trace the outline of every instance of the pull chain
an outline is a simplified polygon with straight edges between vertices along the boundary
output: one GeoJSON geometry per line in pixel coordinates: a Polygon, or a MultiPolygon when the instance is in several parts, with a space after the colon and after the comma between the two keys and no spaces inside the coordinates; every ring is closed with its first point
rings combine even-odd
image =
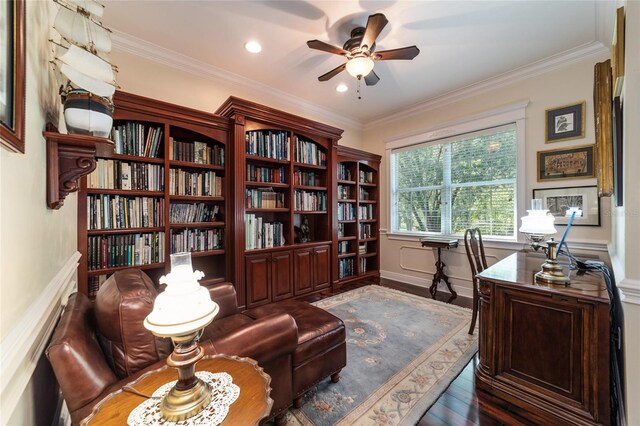
{"type": "Polygon", "coordinates": [[[360,91],[361,76],[359,76],[357,82],[357,93],[359,101],[361,99],[362,99],[360,91]]]}

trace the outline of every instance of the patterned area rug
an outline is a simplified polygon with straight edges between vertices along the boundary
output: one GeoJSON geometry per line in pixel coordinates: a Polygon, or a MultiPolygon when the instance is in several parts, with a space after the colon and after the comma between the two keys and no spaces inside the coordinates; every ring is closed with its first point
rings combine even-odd
{"type": "Polygon", "coordinates": [[[288,425],[294,426],[305,425],[414,425],[460,372],[477,351],[477,332],[473,336],[467,335],[471,317],[471,310],[378,286],[367,286],[313,303],[344,320],[347,332],[347,366],[342,370],[340,382],[334,385],[327,379],[306,394],[303,407],[288,414],[288,425]]]}

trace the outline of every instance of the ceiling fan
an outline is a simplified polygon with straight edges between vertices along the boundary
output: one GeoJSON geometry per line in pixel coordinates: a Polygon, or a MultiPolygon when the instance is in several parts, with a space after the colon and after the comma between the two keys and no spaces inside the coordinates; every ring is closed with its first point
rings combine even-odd
{"type": "Polygon", "coordinates": [[[387,18],[381,12],[368,16],[366,27],[357,27],[351,31],[350,39],[345,42],[342,48],[337,47],[318,40],[311,40],[306,43],[310,48],[347,57],[347,62],[318,77],[318,81],[327,81],[346,69],[348,73],[359,80],[364,79],[367,86],[375,85],[380,79],[374,71],[374,61],[387,60],[411,60],[419,54],[419,49],[414,46],[375,52],[375,41],[377,37],[388,22],[387,18]]]}

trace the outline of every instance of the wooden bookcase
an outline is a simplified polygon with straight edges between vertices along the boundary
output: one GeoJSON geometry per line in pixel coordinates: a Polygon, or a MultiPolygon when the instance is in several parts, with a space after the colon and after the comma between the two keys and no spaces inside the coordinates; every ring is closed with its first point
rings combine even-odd
{"type": "Polygon", "coordinates": [[[160,276],[170,271],[170,254],[177,251],[192,251],[193,268],[205,272],[202,284],[206,285],[230,279],[232,270],[230,237],[231,233],[228,217],[230,211],[228,143],[230,127],[228,119],[191,109],[122,92],[115,92],[114,129],[121,129],[113,138],[116,152],[98,157],[96,170],[81,180],[78,201],[78,249],[83,256],[78,270],[79,290],[93,297],[99,285],[106,277],[119,269],[132,266],[144,269],[156,283],[160,276]]]}
{"type": "Polygon", "coordinates": [[[343,146],[337,146],[334,173],[335,180],[333,201],[335,214],[333,228],[333,278],[334,288],[339,288],[341,285],[366,278],[379,279],[380,256],[379,229],[379,169],[381,156],[343,146]]]}
{"type": "Polygon", "coordinates": [[[232,119],[233,125],[233,177],[234,207],[233,211],[234,273],[239,305],[250,308],[271,302],[321,291],[331,285],[331,259],[333,232],[333,199],[335,147],[342,134],[342,130],[235,97],[230,97],[215,113],[232,119]],[[269,224],[275,224],[272,237],[269,224]]]}

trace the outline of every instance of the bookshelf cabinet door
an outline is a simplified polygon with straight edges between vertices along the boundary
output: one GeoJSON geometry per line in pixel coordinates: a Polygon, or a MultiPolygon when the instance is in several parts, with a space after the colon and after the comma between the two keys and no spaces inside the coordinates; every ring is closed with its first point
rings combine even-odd
{"type": "Polygon", "coordinates": [[[294,251],[294,274],[295,296],[307,293],[313,290],[312,263],[312,257],[313,249],[302,249],[294,251]]]}
{"type": "Polygon", "coordinates": [[[330,284],[330,246],[325,245],[323,246],[319,246],[314,249],[313,262],[314,290],[322,289],[328,287],[330,284]]]}
{"type": "Polygon", "coordinates": [[[291,259],[292,254],[289,250],[285,252],[272,253],[271,268],[271,275],[272,281],[271,283],[273,295],[273,301],[276,301],[292,297],[293,295],[293,288],[291,278],[291,268],[292,270],[291,259]]]}
{"type": "Polygon", "coordinates": [[[246,272],[247,294],[247,308],[250,308],[271,302],[270,272],[271,272],[270,264],[271,254],[263,254],[261,255],[252,255],[246,257],[246,272]]]}

